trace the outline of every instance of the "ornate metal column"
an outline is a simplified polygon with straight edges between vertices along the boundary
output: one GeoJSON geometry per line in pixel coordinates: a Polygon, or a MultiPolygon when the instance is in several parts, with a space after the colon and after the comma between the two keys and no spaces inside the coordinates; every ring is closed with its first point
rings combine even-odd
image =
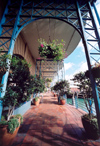
{"type": "MultiPolygon", "coordinates": [[[[89,70],[91,83],[92,83],[92,91],[95,103],[95,105],[98,121],[99,129],[100,131],[100,102],[99,95],[95,81],[95,80],[92,73],[91,69],[91,65],[88,51],[88,44],[84,31],[85,33],[84,26],[82,19],[81,12],[78,1],[76,2],[78,17],[79,17],[80,27],[81,25],[82,38],[84,46],[86,57],[89,70]]],[[[90,3],[88,3],[89,9],[90,7],[90,12],[92,16],[91,17],[93,20],[93,21],[95,28],[96,34],[98,39],[100,40],[99,38],[99,34],[97,29],[96,26],[95,21],[94,23],[93,15],[92,15],[90,3]]],[[[97,43],[100,45],[100,42],[97,43]]]]}
{"type": "MultiPolygon", "coordinates": [[[[50,0],[51,1],[43,0],[16,0],[18,1],[12,0],[7,0],[9,1],[7,6],[6,7],[0,26],[0,48],[5,48],[3,49],[9,53],[7,54],[13,54],[13,52],[15,41],[18,35],[23,28],[28,24],[36,20],[41,19],[48,19],[52,18],[53,19],[57,19],[60,21],[67,23],[75,28],[79,33],[82,38],[86,55],[88,66],[90,72],[90,76],[92,84],[93,94],[95,99],[95,103],[98,120],[99,125],[100,127],[100,108],[99,97],[97,87],[93,78],[91,70],[91,66],[90,57],[95,61],[98,62],[98,58],[96,57],[100,55],[100,37],[99,32],[96,25],[92,11],[92,7],[91,3],[86,0],[76,0],[76,2],[73,0],[54,0],[56,1],[50,0]],[[94,51],[95,49],[95,53],[93,52],[89,53],[88,46],[90,46],[94,51]],[[97,45],[93,45],[94,41],[97,45]],[[93,34],[91,32],[92,30],[93,34]]],[[[8,76],[8,72],[7,71],[2,80],[4,92],[0,94],[2,98],[5,93],[8,76]]],[[[99,22],[100,24],[100,18],[98,18],[99,22]]],[[[94,2],[94,0],[90,1],[94,2]]],[[[2,112],[2,108],[1,106],[1,110],[2,112]]],[[[1,117],[1,112],[0,115],[1,117]]]]}
{"type": "Polygon", "coordinates": [[[95,3],[93,1],[93,5],[95,13],[97,17],[97,19],[99,23],[100,26],[100,17],[97,10],[95,3]]]}

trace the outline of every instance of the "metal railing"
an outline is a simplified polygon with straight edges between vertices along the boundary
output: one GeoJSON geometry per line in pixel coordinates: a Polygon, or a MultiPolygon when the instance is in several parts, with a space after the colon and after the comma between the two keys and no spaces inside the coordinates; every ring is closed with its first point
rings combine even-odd
{"type": "MultiPolygon", "coordinates": [[[[67,98],[67,102],[66,100],[67,104],[68,104],[72,105],[76,107],[78,110],[78,108],[83,110],[84,111],[88,113],[88,111],[85,103],[84,98],[80,97],[82,98],[80,98],[76,96],[75,96],[71,98],[67,98]]],[[[91,106],[91,102],[93,102],[91,107],[91,111],[95,116],[96,114],[95,105],[94,104],[94,100],[92,99],[90,100],[89,98],[89,101],[88,108],[90,103],[91,106]]],[[[87,99],[85,99],[87,103],[88,103],[87,99]]]]}

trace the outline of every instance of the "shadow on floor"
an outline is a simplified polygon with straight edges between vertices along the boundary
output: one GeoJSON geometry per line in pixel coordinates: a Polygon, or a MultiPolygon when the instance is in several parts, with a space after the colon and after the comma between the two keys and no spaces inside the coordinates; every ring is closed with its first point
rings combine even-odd
{"type": "Polygon", "coordinates": [[[66,122],[65,126],[62,121],[58,117],[49,115],[47,114],[41,113],[37,115],[35,115],[31,113],[29,116],[27,114],[27,118],[24,118],[24,122],[21,126],[20,128],[16,139],[18,139],[20,136],[20,139],[14,142],[12,146],[15,146],[17,144],[21,144],[26,143],[26,144],[30,143],[30,145],[39,146],[43,143],[44,143],[43,146],[46,146],[44,145],[48,144],[52,146],[79,146],[83,145],[81,141],[85,140],[86,142],[87,138],[86,139],[85,134],[80,128],[75,125],[67,124],[66,122]]]}

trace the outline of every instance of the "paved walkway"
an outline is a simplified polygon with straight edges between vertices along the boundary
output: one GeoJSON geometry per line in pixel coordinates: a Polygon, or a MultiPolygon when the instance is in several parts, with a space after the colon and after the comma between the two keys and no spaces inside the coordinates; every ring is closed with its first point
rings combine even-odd
{"type": "Polygon", "coordinates": [[[12,146],[84,146],[100,146],[100,140],[94,141],[90,139],[88,139],[81,122],[81,115],[85,113],[81,110],[78,110],[73,107],[74,106],[68,105],[58,105],[57,98],[55,97],[53,97],[52,93],[46,93],[48,94],[44,94],[43,103],[42,103],[38,106],[36,106],[32,105],[31,109],[26,112],[24,116],[24,122],[21,126],[19,131],[16,137],[12,146]]]}

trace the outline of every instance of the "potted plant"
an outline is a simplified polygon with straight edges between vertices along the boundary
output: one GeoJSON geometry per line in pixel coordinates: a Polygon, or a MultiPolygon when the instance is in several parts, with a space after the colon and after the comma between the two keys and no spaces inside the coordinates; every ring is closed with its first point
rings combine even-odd
{"type": "Polygon", "coordinates": [[[64,47],[65,43],[62,39],[62,42],[58,44],[58,42],[57,44],[58,40],[53,40],[52,42],[48,43],[43,39],[40,39],[38,40],[40,44],[38,50],[39,48],[39,53],[41,58],[42,57],[46,59],[49,58],[55,60],[53,61],[62,60],[64,58],[65,50],[63,47],[64,47]]]}
{"type": "Polygon", "coordinates": [[[86,114],[81,117],[83,126],[89,138],[96,139],[98,139],[100,135],[99,130],[97,119],[97,117],[93,114],[92,107],[93,102],[92,99],[92,95],[89,96],[88,92],[87,94],[86,92],[87,96],[84,97],[86,108],[87,106],[88,114],[86,114]]]}
{"type": "MultiPolygon", "coordinates": [[[[36,98],[35,96],[36,100],[37,100],[37,97],[40,98],[37,96],[39,94],[37,93],[40,93],[44,91],[45,87],[45,82],[42,78],[38,76],[39,77],[34,76],[33,81],[33,91],[36,95],[36,98]]],[[[35,100],[35,99],[33,99],[33,104],[35,100]]],[[[40,100],[39,98],[38,101],[39,100],[40,100]]]]}
{"type": "Polygon", "coordinates": [[[69,86],[69,82],[67,80],[63,80],[59,82],[56,82],[56,83],[53,88],[53,90],[57,91],[59,93],[58,98],[58,102],[60,105],[60,97],[64,95],[65,93],[65,89],[68,93],[70,89],[69,86]]]}
{"type": "Polygon", "coordinates": [[[12,72],[9,74],[7,87],[5,95],[3,98],[1,98],[3,106],[3,115],[5,115],[5,112],[7,111],[8,113],[6,115],[5,120],[1,120],[0,125],[0,126],[2,130],[0,130],[0,135],[3,135],[0,138],[2,138],[2,140],[0,140],[0,145],[2,145],[6,146],[11,145],[12,142],[14,137],[15,137],[19,128],[18,128],[20,124],[20,120],[18,120],[19,115],[15,116],[12,116],[14,111],[15,107],[18,106],[28,100],[29,100],[31,94],[33,90],[33,76],[31,76],[29,70],[27,62],[24,60],[19,59],[21,58],[14,57],[11,61],[11,66],[12,72]],[[5,109],[6,107],[6,111],[5,111],[5,109]]]}
{"type": "Polygon", "coordinates": [[[39,97],[35,97],[34,99],[34,103],[37,107],[38,106],[40,101],[39,97]]]}
{"type": "MultiPolygon", "coordinates": [[[[97,63],[93,66],[92,66],[91,70],[94,77],[95,78],[100,78],[100,64],[98,63],[97,63]]],[[[88,69],[85,73],[86,76],[89,77],[89,71],[88,69]]]]}
{"type": "MultiPolygon", "coordinates": [[[[85,105],[88,111],[89,112],[81,117],[83,126],[86,132],[88,137],[94,139],[98,139],[99,137],[99,130],[97,121],[97,117],[94,115],[92,110],[93,98],[91,84],[90,80],[86,75],[85,73],[81,72],[77,74],[76,74],[73,79],[75,82],[78,82],[77,86],[79,86],[80,91],[82,91],[84,98],[85,105]]],[[[99,86],[100,80],[97,80],[96,78],[96,82],[99,86]]]]}
{"type": "Polygon", "coordinates": [[[34,86],[33,84],[34,80],[34,76],[30,75],[30,71],[29,70],[30,64],[27,63],[26,60],[20,58],[16,56],[12,58],[11,63],[11,67],[10,67],[12,71],[9,75],[8,80],[7,87],[11,87],[13,91],[16,91],[14,92],[18,93],[18,103],[21,104],[25,102],[30,100],[30,96],[34,91],[34,86]]]}
{"type": "Polygon", "coordinates": [[[49,88],[50,86],[50,82],[51,84],[52,80],[51,78],[46,78],[45,82],[47,87],[49,88]]]}
{"type": "Polygon", "coordinates": [[[6,107],[4,106],[8,107],[8,112],[5,116],[5,112],[4,111],[3,116],[0,122],[0,145],[5,146],[11,145],[13,141],[13,140],[17,133],[19,129],[19,127],[22,121],[22,117],[23,116],[19,115],[12,116],[14,109],[14,108],[18,103],[18,93],[17,93],[10,88],[12,87],[8,87],[7,91],[4,97],[1,99],[4,107],[6,107]]]}
{"type": "Polygon", "coordinates": [[[18,115],[11,117],[9,121],[5,120],[6,119],[2,116],[0,123],[0,145],[5,146],[11,145],[19,129],[21,122],[22,124],[23,118],[22,116],[18,114],[18,115]]]}
{"type": "Polygon", "coordinates": [[[63,105],[66,103],[66,99],[62,96],[60,98],[60,104],[63,105]]]}

